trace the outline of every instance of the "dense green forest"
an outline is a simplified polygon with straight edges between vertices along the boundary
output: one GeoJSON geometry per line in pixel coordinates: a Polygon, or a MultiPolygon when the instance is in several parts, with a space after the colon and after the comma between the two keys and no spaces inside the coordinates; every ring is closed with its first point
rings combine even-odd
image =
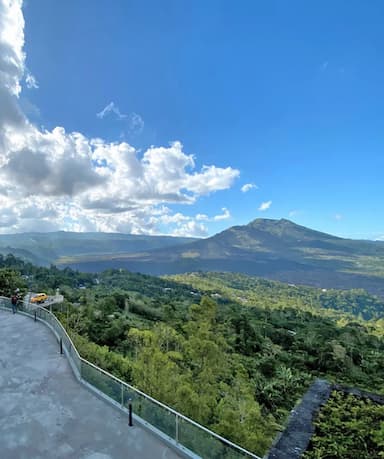
{"type": "Polygon", "coordinates": [[[384,406],[376,403],[367,398],[348,395],[338,391],[333,391],[332,395],[315,420],[315,433],[306,452],[303,457],[307,459],[319,459],[323,458],[346,459],[356,458],[363,459],[368,459],[384,457],[384,406]]]}
{"type": "Polygon", "coordinates": [[[361,290],[349,291],[327,291],[272,282],[237,274],[200,273],[164,279],[120,270],[110,270],[97,274],[84,274],[68,269],[40,268],[8,256],[0,259],[0,293],[8,295],[14,284],[25,290],[54,292],[58,287],[67,300],[55,312],[71,334],[84,357],[211,429],[261,456],[267,450],[277,431],[283,428],[288,414],[316,376],[377,392],[383,392],[384,362],[383,320],[379,318],[383,310],[383,303],[361,290]]]}
{"type": "MultiPolygon", "coordinates": [[[[291,307],[316,313],[317,309],[330,309],[352,314],[367,320],[383,317],[384,313],[384,301],[376,296],[372,296],[362,289],[341,290],[329,289],[321,289],[272,281],[237,273],[206,273],[200,272],[170,276],[167,278],[189,285],[194,288],[200,289],[215,295],[218,299],[220,294],[234,301],[245,305],[275,308],[291,307]]],[[[325,311],[319,311],[323,316],[325,311]]]]}

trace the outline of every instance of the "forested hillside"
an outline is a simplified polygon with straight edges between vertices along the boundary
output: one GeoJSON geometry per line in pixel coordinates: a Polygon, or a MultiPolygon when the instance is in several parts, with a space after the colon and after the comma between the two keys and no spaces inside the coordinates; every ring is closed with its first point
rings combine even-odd
{"type": "Polygon", "coordinates": [[[48,266],[52,263],[62,268],[66,267],[94,273],[109,269],[122,269],[154,275],[177,274],[199,271],[221,271],[247,274],[284,282],[330,289],[363,289],[384,299],[384,241],[375,241],[344,239],[304,227],[287,220],[256,219],[245,225],[231,227],[206,239],[109,233],[77,233],[71,232],[31,233],[0,235],[0,254],[10,253],[34,264],[48,266]]]}
{"type": "Polygon", "coordinates": [[[315,419],[315,432],[303,459],[315,459],[332,457],[332,459],[349,459],[353,458],[366,459],[380,458],[384,457],[384,403],[377,403],[366,397],[358,396],[337,391],[333,391],[330,398],[315,419]]]}
{"type": "Polygon", "coordinates": [[[278,430],[283,428],[287,415],[316,376],[383,393],[384,367],[384,322],[378,319],[383,303],[363,292],[325,292],[280,284],[242,276],[225,274],[195,274],[182,278],[164,279],[113,269],[99,274],[81,274],[68,269],[61,271],[54,268],[37,268],[11,257],[0,259],[0,290],[4,295],[16,283],[25,289],[48,290],[60,289],[67,300],[56,313],[72,335],[83,356],[158,399],[242,446],[259,454],[264,454],[278,430]],[[363,314],[372,319],[368,322],[363,320],[363,314]],[[332,305],[340,310],[328,309],[332,305]]]}
{"type": "MultiPolygon", "coordinates": [[[[384,300],[369,294],[363,289],[340,290],[332,289],[321,289],[277,282],[237,273],[208,273],[198,272],[171,276],[167,278],[210,293],[219,299],[223,296],[244,305],[278,308],[290,307],[315,312],[322,309],[330,309],[349,313],[367,320],[384,317],[384,300]]],[[[318,313],[325,314],[324,310],[318,313]]]]}
{"type": "Polygon", "coordinates": [[[340,238],[304,227],[287,220],[256,219],[245,225],[231,227],[209,238],[197,240],[186,245],[179,245],[171,250],[165,249],[148,250],[144,252],[139,249],[134,253],[118,253],[113,256],[83,256],[83,252],[57,261],[61,266],[68,266],[85,271],[95,272],[113,268],[121,268],[154,275],[175,274],[198,271],[213,271],[238,272],[274,280],[323,288],[349,289],[363,288],[372,294],[379,295],[384,299],[384,241],[355,240],[340,238]]]}

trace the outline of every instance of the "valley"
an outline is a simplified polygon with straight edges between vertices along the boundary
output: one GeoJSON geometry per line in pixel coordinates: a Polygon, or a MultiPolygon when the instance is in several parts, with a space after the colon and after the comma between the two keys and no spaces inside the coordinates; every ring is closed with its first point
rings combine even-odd
{"type": "Polygon", "coordinates": [[[384,298],[384,242],[376,241],[344,239],[306,228],[284,219],[279,220],[257,219],[246,225],[232,227],[207,239],[174,238],[163,236],[141,236],[98,233],[54,233],[31,235],[0,236],[0,242],[3,246],[2,253],[12,253],[32,262],[47,266],[54,264],[61,268],[68,267],[85,272],[97,272],[112,268],[116,268],[153,275],[177,274],[200,271],[210,272],[219,271],[242,273],[279,281],[322,288],[348,289],[362,288],[373,294],[384,298]]]}
{"type": "Polygon", "coordinates": [[[237,273],[190,273],[162,278],[113,268],[100,273],[83,273],[65,269],[38,267],[9,255],[0,259],[0,292],[6,296],[13,286],[52,293],[58,288],[66,300],[56,308],[55,313],[68,331],[83,357],[228,439],[260,455],[265,454],[277,433],[284,428],[289,413],[316,377],[383,394],[384,366],[384,302],[363,290],[327,290],[277,282],[237,273]]]}

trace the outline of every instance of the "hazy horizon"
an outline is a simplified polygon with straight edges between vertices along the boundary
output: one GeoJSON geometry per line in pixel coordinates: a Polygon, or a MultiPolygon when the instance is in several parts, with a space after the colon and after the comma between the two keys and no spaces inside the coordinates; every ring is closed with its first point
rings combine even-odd
{"type": "MultiPolygon", "coordinates": [[[[7,233],[0,233],[0,238],[3,236],[9,236],[27,234],[43,234],[62,233],[85,234],[104,234],[129,235],[141,237],[147,237],[145,236],[156,237],[170,237],[198,239],[206,239],[213,236],[234,226],[245,226],[243,225],[231,225],[223,229],[212,235],[206,236],[181,236],[165,234],[156,234],[134,233],[125,233],[114,231],[74,231],[66,230],[44,231],[27,231],[7,233]]],[[[258,217],[245,224],[246,225],[250,223],[255,220],[262,220],[273,221],[277,222],[281,220],[285,220],[290,222],[296,225],[302,226],[307,229],[323,233],[332,236],[344,238],[342,236],[334,235],[336,234],[327,233],[316,228],[312,228],[301,225],[292,220],[284,218],[279,219],[265,218],[258,217]]],[[[383,240],[377,239],[368,239],[360,238],[346,237],[343,239],[359,240],[377,242],[384,242],[383,240]]]]}

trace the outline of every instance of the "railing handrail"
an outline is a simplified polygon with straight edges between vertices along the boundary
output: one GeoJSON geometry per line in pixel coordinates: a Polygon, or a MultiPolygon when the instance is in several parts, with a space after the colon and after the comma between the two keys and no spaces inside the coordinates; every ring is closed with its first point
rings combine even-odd
{"type": "MultiPolygon", "coordinates": [[[[32,310],[40,309],[50,315],[64,333],[66,337],[69,341],[79,360],[99,371],[120,384],[128,388],[173,414],[177,417],[184,420],[207,433],[212,436],[231,447],[255,459],[261,459],[260,457],[212,431],[200,424],[150,396],[133,386],[87,360],[81,356],[69,335],[60,320],[50,311],[40,306],[36,305],[32,310]]],[[[0,296],[0,298],[9,300],[9,298],[7,297],[0,296]]],[[[43,322],[45,320],[40,318],[43,322]]],[[[23,302],[25,305],[26,301],[23,302]]]]}
{"type": "Polygon", "coordinates": [[[40,306],[37,306],[36,309],[38,308],[43,310],[47,313],[51,315],[58,324],[63,331],[66,337],[69,341],[77,356],[80,360],[84,360],[79,353],[71,338],[63,325],[55,315],[50,311],[40,306]]]}
{"type": "Polygon", "coordinates": [[[107,376],[112,378],[116,381],[130,389],[138,393],[145,398],[158,405],[170,412],[176,416],[190,423],[221,441],[231,446],[252,457],[258,459],[262,459],[253,453],[252,453],[238,445],[223,437],[184,415],[178,412],[172,408],[153,398],[135,387],[113,375],[105,370],[101,368],[81,357],[80,358],[82,361],[105,374],[107,376]]]}

